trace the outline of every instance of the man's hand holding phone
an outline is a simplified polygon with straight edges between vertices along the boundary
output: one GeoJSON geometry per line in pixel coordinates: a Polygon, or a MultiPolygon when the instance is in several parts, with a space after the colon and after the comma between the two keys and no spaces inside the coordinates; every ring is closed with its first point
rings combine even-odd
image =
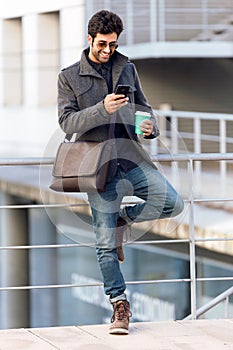
{"type": "Polygon", "coordinates": [[[118,85],[115,91],[115,93],[109,94],[105,97],[104,101],[104,105],[106,110],[109,114],[112,114],[124,106],[128,104],[129,99],[127,96],[127,94],[129,90],[129,86],[123,85],[118,85]]]}

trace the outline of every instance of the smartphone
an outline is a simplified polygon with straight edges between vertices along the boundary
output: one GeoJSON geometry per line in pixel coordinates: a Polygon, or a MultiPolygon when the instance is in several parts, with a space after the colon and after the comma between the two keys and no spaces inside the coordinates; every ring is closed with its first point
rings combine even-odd
{"type": "Polygon", "coordinates": [[[130,86],[126,85],[117,85],[115,92],[115,94],[122,94],[126,96],[130,89],[130,86]]]}

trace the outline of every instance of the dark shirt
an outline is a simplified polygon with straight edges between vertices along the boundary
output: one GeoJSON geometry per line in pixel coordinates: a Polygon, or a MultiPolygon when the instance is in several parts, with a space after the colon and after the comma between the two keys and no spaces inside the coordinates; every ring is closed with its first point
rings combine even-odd
{"type": "Polygon", "coordinates": [[[87,56],[87,59],[91,66],[105,79],[106,83],[107,83],[108,89],[109,94],[113,92],[112,89],[112,64],[111,59],[106,63],[105,64],[101,64],[94,62],[87,56]]]}
{"type": "MultiPolygon", "coordinates": [[[[134,147],[133,142],[130,138],[124,125],[122,121],[117,118],[115,126],[115,137],[117,141],[116,144],[117,160],[112,160],[110,166],[112,169],[112,172],[117,172],[113,170],[118,165],[126,172],[134,168],[142,161],[142,157],[138,153],[134,147]],[[131,142],[127,142],[128,139],[131,142]]],[[[87,54],[87,60],[91,65],[105,80],[107,84],[109,93],[113,93],[112,82],[112,60],[110,59],[107,63],[103,64],[99,64],[91,61],[87,54]]]]}

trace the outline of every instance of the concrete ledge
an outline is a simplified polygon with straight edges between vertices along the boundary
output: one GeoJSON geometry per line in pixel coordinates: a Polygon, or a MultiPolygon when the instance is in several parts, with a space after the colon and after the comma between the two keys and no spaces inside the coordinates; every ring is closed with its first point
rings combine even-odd
{"type": "Polygon", "coordinates": [[[27,329],[0,330],[0,350],[18,350],[22,349],[27,350],[50,350],[54,349],[79,350],[120,350],[124,349],[131,350],[199,350],[205,347],[205,350],[233,350],[233,319],[227,319],[225,320],[206,320],[184,321],[176,321],[152,323],[133,323],[130,327],[130,332],[129,336],[109,335],[108,332],[109,325],[99,325],[79,326],[27,329]]]}

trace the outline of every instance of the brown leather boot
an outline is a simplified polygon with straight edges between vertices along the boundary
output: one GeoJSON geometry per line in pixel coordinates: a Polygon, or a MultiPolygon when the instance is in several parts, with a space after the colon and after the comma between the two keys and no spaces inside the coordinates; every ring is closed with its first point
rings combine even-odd
{"type": "Polygon", "coordinates": [[[131,311],[130,310],[130,305],[128,301],[126,300],[121,300],[114,303],[113,306],[114,311],[113,314],[111,321],[112,323],[110,327],[109,332],[111,334],[128,334],[129,332],[129,319],[132,315],[131,311]]]}
{"type": "Polygon", "coordinates": [[[119,217],[117,221],[116,234],[116,243],[118,258],[119,262],[121,262],[121,264],[124,260],[124,253],[122,245],[124,239],[124,235],[126,231],[126,230],[130,230],[129,235],[131,234],[131,227],[123,218],[119,217]]]}

